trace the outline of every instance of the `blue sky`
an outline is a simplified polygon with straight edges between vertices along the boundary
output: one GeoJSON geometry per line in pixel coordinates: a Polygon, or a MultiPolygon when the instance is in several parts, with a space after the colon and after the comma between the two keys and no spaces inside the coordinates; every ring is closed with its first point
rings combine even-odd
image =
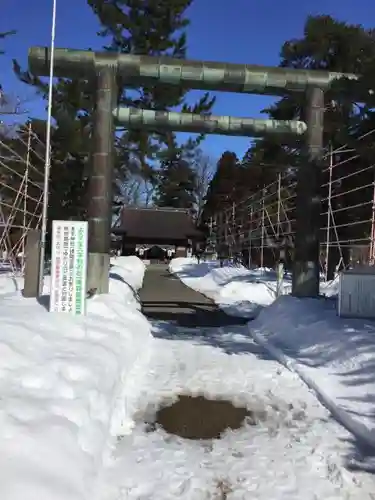
{"type": "MultiPolygon", "coordinates": [[[[285,40],[301,36],[305,19],[308,14],[329,14],[341,20],[375,27],[375,2],[371,0],[285,0],[281,1],[273,0],[195,0],[189,12],[191,23],[188,31],[189,39],[189,57],[193,59],[202,59],[226,62],[271,65],[278,65],[280,47],[285,40]]],[[[35,98],[31,89],[17,81],[12,72],[11,59],[15,58],[25,66],[27,62],[27,50],[30,45],[49,45],[50,40],[52,0],[2,0],[0,23],[0,32],[12,29],[18,30],[17,35],[4,41],[5,56],[0,57],[0,68],[1,82],[5,90],[28,100],[26,107],[31,116],[44,116],[45,103],[35,98]]],[[[56,46],[60,47],[100,49],[103,42],[96,34],[98,27],[96,20],[85,0],[57,0],[57,19],[56,46]]],[[[261,109],[271,102],[271,98],[236,94],[218,93],[217,102],[214,109],[214,114],[254,117],[259,117],[261,109]]],[[[226,150],[233,150],[241,157],[247,149],[250,142],[248,138],[216,136],[208,136],[203,147],[206,153],[216,159],[226,150]]],[[[189,99],[194,101],[194,91],[189,99]]]]}

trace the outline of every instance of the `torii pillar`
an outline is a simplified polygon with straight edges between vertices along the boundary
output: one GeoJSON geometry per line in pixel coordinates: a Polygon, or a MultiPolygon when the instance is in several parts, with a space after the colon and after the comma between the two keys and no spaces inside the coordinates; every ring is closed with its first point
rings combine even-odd
{"type": "Polygon", "coordinates": [[[88,207],[89,232],[88,239],[88,290],[94,290],[99,294],[109,293],[110,246],[111,241],[112,211],[111,203],[112,195],[114,149],[114,123],[110,117],[117,101],[116,66],[105,64],[101,65],[97,64],[96,69],[96,93],[91,155],[91,165],[88,192],[89,196],[88,207]]]}
{"type": "Polygon", "coordinates": [[[307,130],[305,140],[305,154],[302,165],[298,167],[297,172],[295,246],[293,264],[293,277],[292,294],[297,297],[315,297],[319,296],[320,272],[319,259],[321,199],[321,162],[323,150],[324,110],[324,91],[318,87],[311,87],[307,92],[306,118],[307,130]]]}

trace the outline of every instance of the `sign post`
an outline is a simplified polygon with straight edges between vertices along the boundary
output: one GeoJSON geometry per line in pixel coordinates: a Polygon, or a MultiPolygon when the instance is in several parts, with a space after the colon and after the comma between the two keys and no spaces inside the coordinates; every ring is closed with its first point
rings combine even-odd
{"type": "Polygon", "coordinates": [[[284,263],[281,261],[278,262],[276,270],[277,276],[277,281],[276,296],[278,297],[283,294],[282,293],[284,276],[284,263]]]}
{"type": "Polygon", "coordinates": [[[87,263],[88,223],[84,221],[60,221],[54,220],[52,227],[52,248],[51,281],[50,312],[66,312],[75,315],[84,315],[86,312],[86,285],[87,263]]]}

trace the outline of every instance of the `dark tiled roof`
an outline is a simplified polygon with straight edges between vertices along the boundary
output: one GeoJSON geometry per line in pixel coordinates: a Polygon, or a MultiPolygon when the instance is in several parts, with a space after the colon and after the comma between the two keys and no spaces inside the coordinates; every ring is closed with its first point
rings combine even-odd
{"type": "Polygon", "coordinates": [[[122,210],[121,223],[114,233],[118,233],[125,232],[129,238],[158,239],[173,240],[184,240],[191,237],[198,237],[202,234],[196,228],[193,220],[187,211],[179,209],[167,208],[150,208],[124,207],[122,210]]]}

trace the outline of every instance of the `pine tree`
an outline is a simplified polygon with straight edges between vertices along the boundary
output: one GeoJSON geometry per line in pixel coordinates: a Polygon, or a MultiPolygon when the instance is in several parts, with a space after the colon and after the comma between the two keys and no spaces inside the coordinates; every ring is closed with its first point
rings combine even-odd
{"type": "MultiPolygon", "coordinates": [[[[125,53],[159,56],[167,55],[179,58],[185,58],[187,49],[186,28],[190,21],[184,16],[192,0],[114,0],[110,2],[106,0],[88,0],[88,4],[97,16],[101,26],[100,36],[111,40],[104,50],[125,53]]],[[[84,192],[87,175],[87,165],[89,161],[91,122],[93,108],[94,82],[81,80],[59,79],[54,89],[53,114],[57,124],[55,133],[56,149],[60,154],[57,168],[52,157],[52,171],[56,168],[65,169],[67,179],[71,179],[71,196],[78,197],[80,201],[85,199],[84,192]],[[77,170],[82,173],[78,178],[69,165],[72,161],[78,164],[77,170]]],[[[169,149],[166,145],[175,141],[175,134],[129,130],[117,134],[115,163],[114,196],[117,202],[121,201],[128,182],[137,176],[152,184],[156,184],[157,174],[151,166],[159,159],[161,151],[169,149]]],[[[186,89],[164,85],[160,85],[129,90],[124,80],[120,85],[119,103],[123,105],[161,110],[179,107],[187,111],[191,110],[185,103],[186,89]]],[[[15,60],[14,69],[21,80],[36,87],[42,95],[47,96],[47,87],[44,80],[22,70],[15,60]]],[[[214,102],[206,93],[193,108],[197,112],[209,112],[214,102]]]]}
{"type": "Polygon", "coordinates": [[[216,170],[210,183],[207,192],[205,206],[203,212],[203,219],[207,220],[218,212],[223,210],[231,206],[236,201],[237,195],[236,191],[238,186],[238,170],[239,164],[238,159],[235,153],[226,150],[222,155],[217,164],[216,170]]]}
{"type": "MultiPolygon", "coordinates": [[[[362,27],[338,21],[329,16],[308,16],[305,24],[303,37],[285,42],[281,51],[281,67],[304,69],[315,69],[363,75],[358,82],[342,79],[332,86],[331,90],[325,93],[326,105],[324,129],[324,143],[326,150],[330,147],[335,148],[347,144],[347,149],[354,149],[358,154],[358,158],[345,162],[350,157],[354,156],[353,152],[340,154],[340,161],[344,165],[334,173],[343,179],[333,184],[332,210],[340,209],[336,214],[335,220],[338,239],[344,241],[357,240],[368,236],[369,226],[349,224],[359,218],[370,220],[370,204],[351,213],[344,207],[359,204],[364,197],[372,198],[369,190],[354,190],[357,186],[369,185],[370,190],[374,173],[368,168],[373,157],[372,137],[359,141],[355,140],[375,125],[375,120],[371,109],[375,102],[371,102],[372,96],[374,63],[375,57],[375,32],[362,27]],[[364,169],[362,174],[351,175],[364,169]],[[353,191],[342,196],[345,191],[353,191]]],[[[301,161],[305,161],[303,140],[295,141],[289,145],[279,144],[265,137],[250,148],[246,161],[255,167],[262,164],[279,166],[279,168],[297,168],[301,161]]],[[[304,119],[305,94],[293,93],[281,99],[265,111],[273,119],[304,119]]],[[[330,253],[330,274],[339,260],[338,246],[334,246],[330,253]]],[[[327,178],[322,178],[322,199],[327,200],[327,178]]],[[[344,258],[348,259],[349,245],[344,245],[343,250],[344,258]]],[[[323,201],[322,211],[327,212],[327,202],[323,201]]],[[[294,220],[293,206],[288,216],[294,220]]],[[[323,228],[326,224],[326,216],[321,222],[323,228]]],[[[293,175],[289,175],[289,181],[294,182],[293,175]]],[[[276,180],[277,168],[273,173],[276,180]]]]}
{"type": "Polygon", "coordinates": [[[164,207],[183,208],[188,209],[193,214],[196,208],[197,176],[188,160],[184,156],[184,149],[180,147],[174,142],[168,146],[165,158],[161,162],[160,168],[158,172],[158,180],[157,189],[154,202],[157,206],[164,207]]]}
{"type": "MultiPolygon", "coordinates": [[[[109,4],[101,0],[89,0],[90,5],[100,20],[102,27],[101,36],[111,37],[111,43],[105,49],[112,51],[142,55],[169,56],[180,59],[185,59],[187,54],[187,38],[185,29],[190,23],[185,14],[193,0],[116,0],[109,4]]],[[[126,130],[121,140],[125,147],[131,147],[143,174],[156,186],[157,194],[155,199],[160,201],[163,188],[167,183],[174,184],[176,175],[176,165],[180,163],[182,156],[188,162],[203,139],[203,135],[199,135],[195,140],[190,139],[180,146],[176,158],[176,137],[173,132],[163,133],[126,130]],[[150,160],[160,160],[162,175],[158,175],[150,169],[150,160]],[[171,176],[170,181],[166,180],[169,172],[171,176]],[[164,185],[159,185],[162,178],[164,185]]],[[[120,93],[120,104],[157,110],[180,109],[184,112],[201,113],[209,113],[215,101],[207,92],[192,106],[186,105],[185,98],[189,91],[181,87],[162,84],[150,87],[145,86],[138,89],[137,98],[131,98],[125,84],[120,93]]],[[[186,204],[186,197],[183,198],[182,205],[186,204]]]]}

